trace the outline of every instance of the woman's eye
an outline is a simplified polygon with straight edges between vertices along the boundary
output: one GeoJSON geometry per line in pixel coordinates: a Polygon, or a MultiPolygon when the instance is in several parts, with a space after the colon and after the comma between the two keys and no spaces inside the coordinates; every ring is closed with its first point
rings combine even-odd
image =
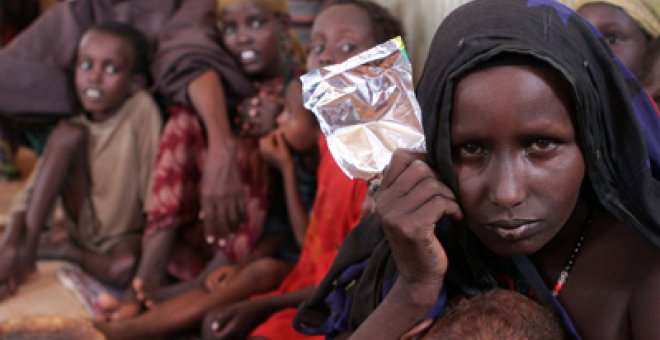
{"type": "Polygon", "coordinates": [[[222,34],[226,36],[228,35],[232,35],[236,33],[236,29],[235,25],[229,24],[219,24],[220,32],[222,32],[222,34]]]}
{"type": "Polygon", "coordinates": [[[84,60],[79,62],[78,67],[82,70],[89,70],[92,68],[92,64],[91,62],[87,60],[84,60]]]}
{"type": "Polygon", "coordinates": [[[317,54],[315,55],[321,54],[324,50],[324,45],[322,44],[312,44],[309,50],[309,54],[317,54]]]}
{"type": "Polygon", "coordinates": [[[611,33],[609,33],[604,35],[605,40],[609,43],[607,44],[613,45],[619,43],[621,40],[620,36],[617,34],[611,33]]]}
{"type": "Polygon", "coordinates": [[[357,45],[356,45],[352,43],[345,43],[339,46],[342,53],[350,53],[354,52],[357,48],[357,45]]]}
{"type": "Polygon", "coordinates": [[[119,68],[117,66],[112,64],[109,64],[104,67],[104,72],[109,75],[116,74],[119,70],[119,68]]]}
{"type": "Polygon", "coordinates": [[[467,144],[459,145],[458,149],[460,156],[474,157],[475,156],[481,155],[485,153],[484,149],[480,146],[476,144],[472,143],[465,143],[467,144]]]}
{"type": "Polygon", "coordinates": [[[548,150],[553,149],[557,146],[556,142],[550,139],[544,138],[538,138],[530,143],[529,148],[530,150],[535,151],[544,151],[548,150]]]}

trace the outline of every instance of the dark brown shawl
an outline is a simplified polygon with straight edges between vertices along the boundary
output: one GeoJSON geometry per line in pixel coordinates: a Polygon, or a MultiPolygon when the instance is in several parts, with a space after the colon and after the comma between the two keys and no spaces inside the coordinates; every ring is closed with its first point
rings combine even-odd
{"type": "Polygon", "coordinates": [[[106,21],[130,22],[148,37],[152,50],[152,75],[155,81],[154,89],[174,102],[187,105],[186,89],[189,82],[206,69],[216,70],[223,80],[228,98],[232,100],[252,93],[252,87],[235,62],[221,46],[214,24],[214,2],[210,0],[76,0],[60,2],[51,8],[0,52],[0,116],[18,118],[31,116],[57,118],[70,115],[76,111],[76,102],[72,79],[73,70],[78,42],[85,30],[94,24],[106,21]]]}

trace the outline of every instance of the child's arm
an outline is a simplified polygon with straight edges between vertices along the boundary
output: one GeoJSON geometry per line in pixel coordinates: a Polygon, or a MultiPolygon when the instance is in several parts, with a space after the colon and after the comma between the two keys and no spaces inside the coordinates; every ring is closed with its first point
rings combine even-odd
{"type": "Polygon", "coordinates": [[[289,218],[294,234],[299,245],[302,245],[305,235],[306,228],[308,223],[308,212],[303,202],[298,186],[298,181],[295,172],[295,167],[291,153],[279,130],[275,130],[270,134],[260,140],[260,151],[266,160],[278,168],[281,172],[283,177],[284,183],[287,207],[289,218]]]}
{"type": "Polygon", "coordinates": [[[223,308],[217,309],[207,315],[204,322],[202,331],[205,338],[247,338],[250,333],[258,326],[264,322],[272,315],[287,308],[297,308],[301,303],[310,298],[314,291],[314,287],[307,287],[296,291],[282,294],[269,296],[237,303],[223,308]]]}

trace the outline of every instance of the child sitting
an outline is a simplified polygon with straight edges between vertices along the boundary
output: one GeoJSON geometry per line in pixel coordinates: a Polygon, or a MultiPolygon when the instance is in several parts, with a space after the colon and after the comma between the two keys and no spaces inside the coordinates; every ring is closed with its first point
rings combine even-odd
{"type": "Polygon", "coordinates": [[[276,288],[291,270],[297,258],[297,247],[304,237],[308,221],[308,213],[312,205],[316,191],[316,167],[318,163],[318,146],[319,128],[315,117],[302,106],[302,92],[300,80],[294,80],[288,87],[286,99],[286,108],[277,118],[278,128],[260,139],[260,151],[266,161],[279,170],[283,181],[284,200],[272,204],[285,203],[283,215],[278,209],[270,209],[263,237],[249,256],[239,264],[222,266],[206,278],[206,288],[197,288],[154,307],[138,317],[128,320],[120,320],[107,324],[99,324],[99,328],[111,339],[121,339],[127,336],[146,337],[168,334],[179,330],[200,320],[205,312],[217,304],[225,304],[276,288]]]}
{"type": "Polygon", "coordinates": [[[67,260],[75,263],[104,283],[119,287],[127,286],[134,272],[140,251],[140,241],[145,215],[145,202],[151,181],[151,171],[161,126],[161,117],[157,106],[148,94],[140,90],[147,83],[147,44],[143,35],[131,27],[124,24],[108,22],[91,27],[82,37],[79,45],[75,70],[75,85],[84,113],[59,123],[48,140],[44,153],[34,170],[25,189],[15,200],[5,240],[0,249],[0,271],[13,273],[9,287],[13,287],[23,279],[25,274],[34,270],[35,257],[67,260]],[[62,201],[67,223],[67,237],[58,239],[41,235],[58,197],[62,201]]]}

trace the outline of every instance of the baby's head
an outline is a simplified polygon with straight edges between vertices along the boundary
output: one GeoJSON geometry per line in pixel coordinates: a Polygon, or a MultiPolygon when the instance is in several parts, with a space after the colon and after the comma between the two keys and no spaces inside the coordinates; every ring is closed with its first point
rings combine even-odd
{"type": "Polygon", "coordinates": [[[324,5],[314,22],[312,30],[310,47],[307,65],[309,71],[333,64],[340,63],[353,56],[376,45],[399,35],[403,35],[403,30],[399,21],[392,16],[387,9],[373,2],[366,0],[331,0],[324,5]]]}
{"type": "Polygon", "coordinates": [[[148,46],[147,41],[143,34],[127,24],[112,22],[107,22],[93,26],[86,31],[82,37],[79,44],[75,72],[75,82],[78,96],[85,111],[89,113],[94,121],[101,121],[107,119],[115,113],[132,93],[145,86],[148,78],[148,46]]]}
{"type": "Polygon", "coordinates": [[[645,52],[642,67],[642,77],[640,80],[645,89],[660,108],[660,37],[656,37],[648,46],[645,52]]]}
{"type": "Polygon", "coordinates": [[[469,299],[462,299],[445,313],[433,326],[423,339],[507,339],[563,339],[563,332],[559,324],[553,315],[539,304],[516,292],[505,290],[496,289],[469,299]]]}
{"type": "Polygon", "coordinates": [[[270,79],[282,72],[284,59],[281,53],[284,49],[284,45],[290,37],[288,33],[288,8],[286,0],[217,0],[218,25],[223,43],[230,53],[234,56],[248,76],[257,79],[270,79]]]}

